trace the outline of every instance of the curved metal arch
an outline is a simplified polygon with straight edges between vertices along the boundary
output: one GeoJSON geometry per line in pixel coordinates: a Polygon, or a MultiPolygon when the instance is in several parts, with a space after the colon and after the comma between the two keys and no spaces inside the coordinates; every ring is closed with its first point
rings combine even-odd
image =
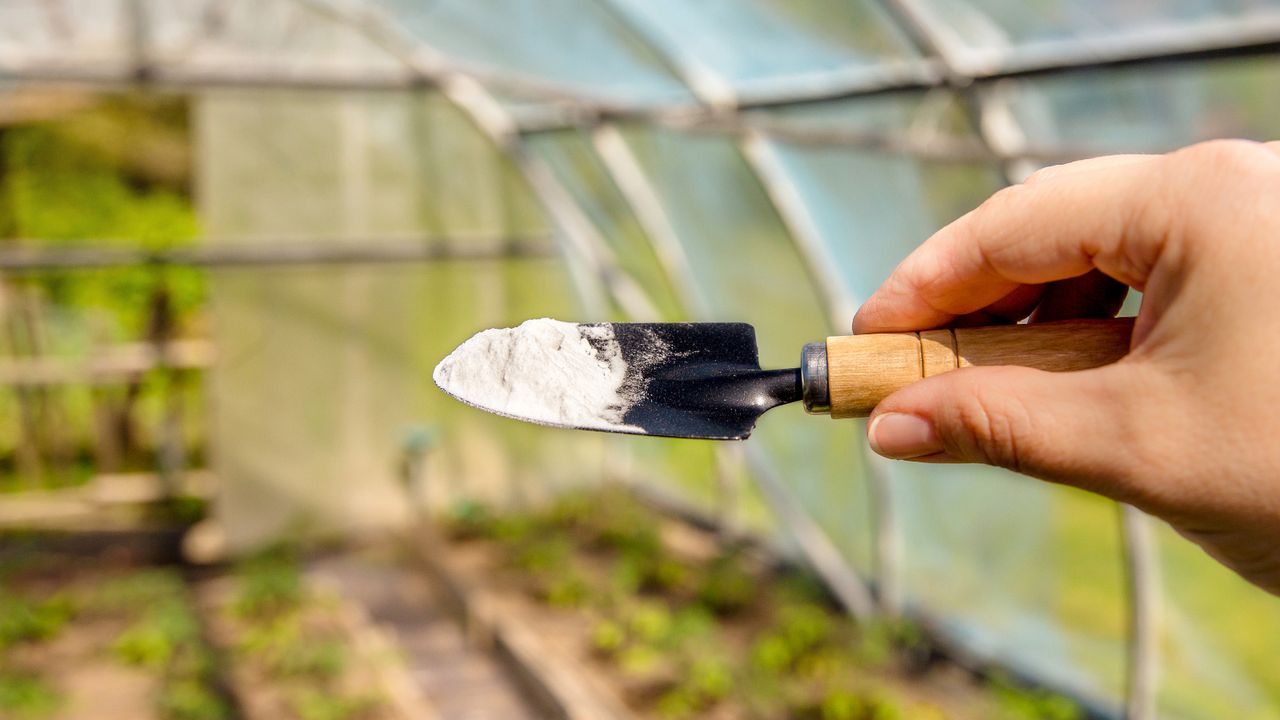
{"type": "MultiPolygon", "coordinates": [[[[698,315],[706,317],[709,308],[696,283],[686,254],[671,221],[640,164],[615,126],[605,123],[593,135],[595,149],[659,253],[676,285],[698,315]]],[[[875,615],[876,606],[866,582],[850,567],[826,533],[785,488],[758,446],[747,444],[746,458],[769,505],[792,531],[802,551],[839,598],[848,612],[862,621],[875,615]]],[[[638,27],[633,17],[611,0],[599,0],[668,65],[715,117],[739,108],[740,102],[731,82],[687,53],[675,53],[668,43],[647,27],[638,27]]],[[[830,289],[813,254],[807,253],[792,215],[780,204],[775,179],[763,176],[759,167],[749,161],[748,166],[764,188],[775,213],[781,218],[809,276],[817,278],[820,286],[830,289]]],[[[873,537],[873,553],[883,568],[885,559],[897,556],[880,551],[881,532],[873,537]]],[[[869,487],[884,482],[883,474],[873,471],[868,479],[869,487]]],[[[891,518],[876,517],[877,527],[892,528],[891,518]]],[[[887,498],[887,488],[872,488],[872,493],[887,498]]],[[[871,511],[889,512],[888,505],[880,504],[871,511]]],[[[828,302],[828,313],[839,313],[838,307],[828,302]]]]}

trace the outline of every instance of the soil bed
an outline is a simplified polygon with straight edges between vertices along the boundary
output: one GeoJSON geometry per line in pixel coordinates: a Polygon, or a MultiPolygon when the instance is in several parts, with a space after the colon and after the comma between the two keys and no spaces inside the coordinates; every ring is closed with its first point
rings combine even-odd
{"type": "Polygon", "coordinates": [[[493,614],[517,618],[550,654],[545,660],[578,666],[591,687],[635,716],[649,718],[795,718],[821,720],[1076,720],[1084,715],[1064,698],[981,680],[930,652],[918,630],[902,622],[859,627],[835,607],[815,579],[798,571],[777,569],[746,549],[719,547],[714,536],[659,515],[620,488],[565,496],[549,507],[532,512],[497,514],[474,502],[457,505],[443,523],[441,545],[426,550],[462,582],[501,607],[493,614]]]}

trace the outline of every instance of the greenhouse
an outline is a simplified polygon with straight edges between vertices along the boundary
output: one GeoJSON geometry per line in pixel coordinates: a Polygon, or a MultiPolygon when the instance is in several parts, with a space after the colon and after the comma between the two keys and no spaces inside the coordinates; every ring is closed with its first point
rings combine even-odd
{"type": "MultiPolygon", "coordinates": [[[[4,673],[35,651],[7,648],[5,583],[28,536],[45,527],[111,544],[103,497],[151,523],[159,502],[190,564],[175,586],[147,585],[144,605],[235,557],[247,584],[272,581],[261,548],[395,534],[400,553],[419,536],[426,564],[465,566],[485,543],[542,547],[513,526],[569,522],[568,542],[602,542],[594,518],[656,515],[719,547],[745,547],[818,584],[836,627],[887,628],[896,653],[922,653],[1038,706],[1013,718],[1280,719],[1280,601],[1224,568],[1159,520],[1093,495],[982,466],[889,462],[867,449],[864,422],[807,416],[796,404],[769,412],[748,441],[724,443],[569,431],[519,423],[460,404],[431,383],[431,368],[476,331],[546,317],[585,322],[745,321],[755,327],[763,368],[795,367],[803,344],[847,333],[853,313],[915,246],[1001,188],[1045,166],[1112,153],[1162,153],[1209,138],[1280,139],[1280,4],[1270,0],[1011,2],[1003,0],[178,0],[0,0],[0,590],[0,718],[6,715],[4,673]]],[[[919,690],[897,710],[843,710],[837,693],[813,708],[757,713],[732,709],[736,691],[623,692],[610,717],[993,717],[919,690]]],[[[239,697],[231,674],[232,711],[157,717],[418,717],[407,703],[273,714],[239,697]]],[[[624,657],[643,621],[592,624],[593,664],[624,657]]],[[[324,567],[371,599],[383,578],[421,582],[406,560],[379,575],[333,560],[324,567]]],[[[455,713],[421,687],[439,717],[586,717],[562,706],[455,713]]],[[[670,582],[719,611],[723,586],[688,590],[726,554],[670,582]]],[[[553,606],[594,607],[560,577],[540,590],[553,606]]],[[[513,682],[512,704],[528,687],[563,687],[545,673],[513,682]]],[[[569,562],[515,552],[525,571],[569,562]]],[[[51,714],[12,717],[88,717],[50,699],[51,714]]],[[[640,562],[638,587],[668,582],[640,562]]],[[[503,654],[520,656],[520,642],[499,636],[503,654]]],[[[389,686],[415,685],[412,671],[389,686]]]]}

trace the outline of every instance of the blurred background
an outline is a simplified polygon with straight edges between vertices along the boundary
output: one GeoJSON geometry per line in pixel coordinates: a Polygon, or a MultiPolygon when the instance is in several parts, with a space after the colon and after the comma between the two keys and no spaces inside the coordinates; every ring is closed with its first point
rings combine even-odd
{"type": "Polygon", "coordinates": [[[795,366],[801,344],[846,331],[855,307],[915,245],[998,189],[1045,165],[1114,152],[1161,152],[1210,137],[1280,138],[1280,4],[1272,0],[1036,0],[0,0],[0,718],[794,717],[842,720],[909,718],[1280,719],[1280,601],[1240,581],[1158,521],[1092,496],[987,468],[895,465],[868,453],[861,423],[806,417],[797,405],[769,412],[749,442],[728,444],[580,433],[513,423],[453,402],[429,382],[433,364],[477,330],[547,316],[576,321],[739,320],[755,325],[765,367],[795,366]]]}

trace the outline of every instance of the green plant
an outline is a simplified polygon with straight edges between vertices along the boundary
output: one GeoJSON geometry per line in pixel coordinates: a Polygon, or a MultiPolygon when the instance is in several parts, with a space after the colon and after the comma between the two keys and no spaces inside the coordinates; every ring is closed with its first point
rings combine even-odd
{"type": "Polygon", "coordinates": [[[534,573],[555,573],[568,567],[573,549],[568,539],[561,536],[551,536],[524,543],[515,548],[512,557],[513,564],[521,570],[534,573]]]}
{"type": "Polygon", "coordinates": [[[818,710],[821,720],[860,720],[865,716],[863,699],[858,695],[848,690],[839,689],[831,692],[821,699],[818,710]]]}
{"type": "Polygon", "coordinates": [[[627,635],[625,628],[615,620],[607,619],[599,622],[593,629],[591,636],[592,647],[598,652],[605,655],[612,655],[622,648],[626,641],[627,635]]]}
{"type": "Polygon", "coordinates": [[[657,649],[646,645],[630,645],[617,654],[617,665],[620,671],[625,675],[633,677],[643,677],[652,675],[664,666],[664,654],[657,649]]]}
{"type": "Polygon", "coordinates": [[[163,599],[179,597],[186,591],[181,577],[176,571],[165,569],[148,569],[109,579],[95,589],[86,599],[85,608],[90,611],[114,613],[125,612],[132,613],[141,608],[145,608],[163,599]]]}
{"type": "Polygon", "coordinates": [[[198,642],[199,632],[198,622],[190,608],[179,598],[166,598],[147,608],[136,622],[123,632],[114,644],[113,649],[117,656],[127,663],[153,669],[160,669],[168,666],[183,647],[198,642]]]}
{"type": "Polygon", "coordinates": [[[755,641],[751,649],[751,657],[753,665],[760,670],[772,674],[781,674],[786,672],[791,666],[795,659],[790,647],[785,638],[774,634],[767,634],[755,641]]]}
{"type": "Polygon", "coordinates": [[[305,639],[296,636],[292,641],[276,646],[275,651],[264,658],[270,673],[278,677],[305,677],[324,680],[334,679],[343,674],[347,661],[344,645],[331,638],[317,638],[305,639]]]}
{"type": "Polygon", "coordinates": [[[538,590],[538,594],[549,606],[563,608],[575,608],[583,605],[589,597],[591,590],[587,582],[574,572],[566,572],[561,575],[547,580],[541,584],[538,590]]]}
{"type": "Polygon", "coordinates": [[[299,564],[294,550],[281,547],[265,551],[241,563],[235,572],[239,578],[239,593],[233,604],[233,610],[243,618],[263,618],[276,616],[294,611],[301,606],[306,595],[299,564]]]}
{"type": "Polygon", "coordinates": [[[167,720],[222,720],[231,717],[230,709],[221,697],[210,688],[203,678],[195,677],[186,677],[166,684],[162,689],[158,701],[159,713],[167,720]]]}
{"type": "Polygon", "coordinates": [[[681,720],[697,716],[701,707],[699,700],[695,695],[682,687],[678,687],[663,694],[656,703],[654,709],[656,715],[665,720],[681,720]]]}
{"type": "Polygon", "coordinates": [[[738,553],[730,551],[723,554],[714,559],[706,570],[697,593],[698,599],[714,612],[723,615],[732,615],[744,609],[754,598],[757,585],[756,579],[743,568],[741,559],[738,553]]]}
{"type": "Polygon", "coordinates": [[[21,642],[39,642],[51,639],[57,635],[74,614],[74,605],[68,597],[57,595],[45,600],[30,599],[11,594],[0,592],[0,650],[21,642]]]}
{"type": "Polygon", "coordinates": [[[307,632],[296,613],[269,618],[259,618],[247,627],[237,647],[238,652],[243,656],[256,658],[270,675],[277,678],[308,678],[327,681],[341,675],[346,666],[345,648],[340,642],[320,634],[307,632]]]}
{"type": "Polygon", "coordinates": [[[14,720],[37,720],[53,715],[61,708],[65,700],[61,694],[38,674],[0,670],[0,716],[14,720]]]}
{"type": "Polygon", "coordinates": [[[922,629],[910,620],[886,618],[872,621],[863,625],[859,629],[855,650],[857,656],[863,664],[874,667],[885,667],[892,663],[896,657],[916,657],[927,658],[930,652],[929,643],[922,629]]]}
{"type": "Polygon", "coordinates": [[[685,684],[690,691],[694,693],[707,704],[718,701],[728,696],[733,686],[733,674],[730,665],[725,661],[714,658],[703,658],[693,662],[687,674],[685,684]]]}
{"type": "Polygon", "coordinates": [[[382,699],[372,695],[363,695],[352,697],[339,694],[323,692],[313,688],[305,688],[295,692],[289,700],[289,705],[301,720],[354,720],[371,714],[383,703],[382,699]]]}
{"type": "Polygon", "coordinates": [[[779,608],[778,615],[777,632],[787,643],[793,655],[799,657],[830,641],[835,633],[835,622],[830,612],[821,606],[810,604],[794,604],[779,608]]]}
{"type": "Polygon", "coordinates": [[[822,683],[837,682],[842,679],[856,676],[866,669],[851,648],[843,644],[839,644],[821,648],[807,654],[797,660],[794,669],[795,677],[822,683]]]}
{"type": "Polygon", "coordinates": [[[1082,709],[1067,698],[1051,692],[1019,686],[1006,677],[998,675],[992,678],[991,686],[1001,713],[1001,720],[1079,720],[1084,717],[1082,709]]]}
{"type": "Polygon", "coordinates": [[[494,514],[489,506],[477,500],[471,499],[464,499],[452,504],[445,516],[445,525],[447,533],[456,540],[467,540],[491,537],[494,526],[494,514]]]}
{"type": "Polygon", "coordinates": [[[673,625],[672,613],[664,606],[656,603],[640,603],[628,614],[627,625],[630,635],[641,643],[657,644],[666,640],[672,631],[673,625]]]}

